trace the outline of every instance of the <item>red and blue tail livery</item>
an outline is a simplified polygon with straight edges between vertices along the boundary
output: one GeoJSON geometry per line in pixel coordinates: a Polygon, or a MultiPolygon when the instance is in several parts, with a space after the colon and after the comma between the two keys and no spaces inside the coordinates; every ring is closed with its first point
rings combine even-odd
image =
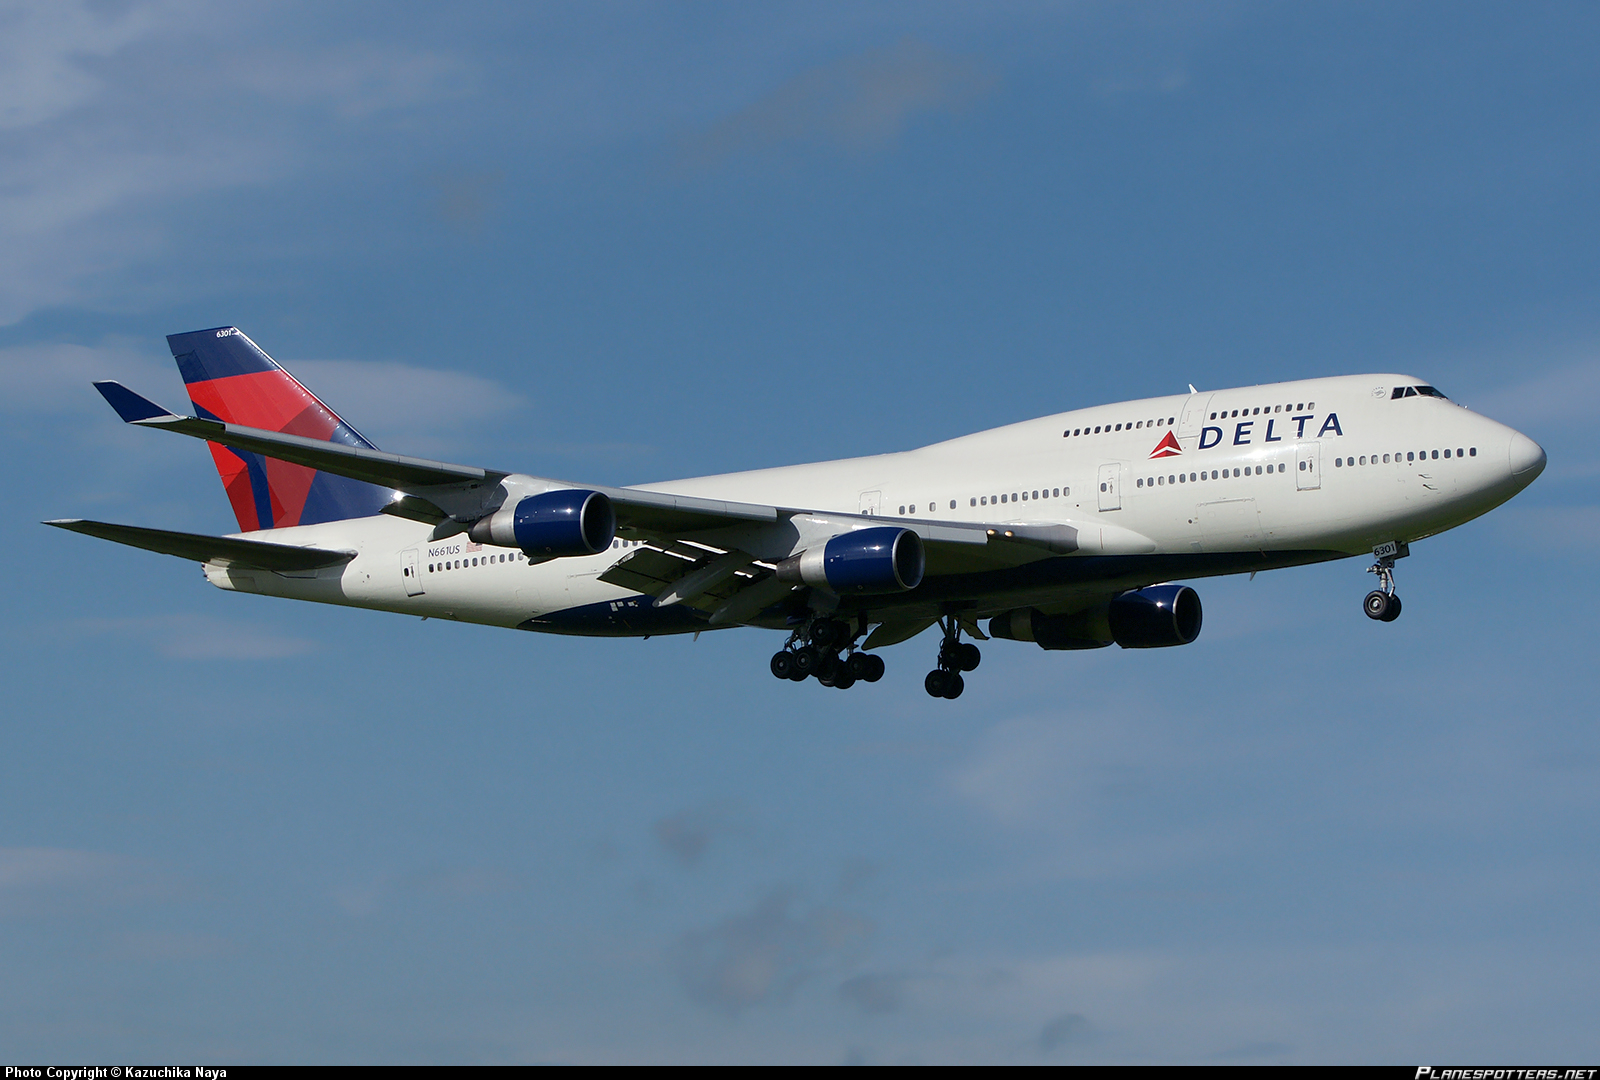
{"type": "MultiPolygon", "coordinates": [[[[236,327],[222,327],[167,336],[197,417],[360,448],[376,449],[236,327]]],[[[245,532],[366,517],[379,513],[393,492],[374,485],[214,443],[208,444],[240,527],[245,532]]]]}

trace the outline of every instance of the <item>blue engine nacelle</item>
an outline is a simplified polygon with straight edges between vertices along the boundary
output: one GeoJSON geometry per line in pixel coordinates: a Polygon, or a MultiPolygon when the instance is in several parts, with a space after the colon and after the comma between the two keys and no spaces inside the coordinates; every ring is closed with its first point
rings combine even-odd
{"type": "Polygon", "coordinates": [[[522,549],[531,559],[594,555],[610,547],[615,534],[616,522],[614,509],[609,498],[600,492],[567,488],[526,497],[475,523],[467,534],[474,542],[522,549]]]}
{"type": "Polygon", "coordinates": [[[1197,638],[1202,624],[1202,607],[1197,593],[1187,586],[1163,584],[1123,593],[1094,609],[1061,615],[1049,615],[1032,608],[1016,609],[991,618],[988,631],[992,637],[1035,642],[1043,649],[1057,650],[1099,648],[1114,642],[1124,648],[1153,648],[1189,644],[1197,638]]]}
{"type": "Polygon", "coordinates": [[[920,537],[914,531],[893,527],[875,527],[845,533],[831,538],[825,544],[782,560],[776,567],[779,580],[825,588],[840,594],[885,593],[915,589],[922,579],[926,561],[920,537]]]}
{"type": "Polygon", "coordinates": [[[1189,644],[1197,638],[1201,630],[1203,614],[1198,594],[1188,586],[1163,584],[1123,593],[1111,600],[1107,619],[1114,639],[1122,648],[1153,648],[1189,644]]]}

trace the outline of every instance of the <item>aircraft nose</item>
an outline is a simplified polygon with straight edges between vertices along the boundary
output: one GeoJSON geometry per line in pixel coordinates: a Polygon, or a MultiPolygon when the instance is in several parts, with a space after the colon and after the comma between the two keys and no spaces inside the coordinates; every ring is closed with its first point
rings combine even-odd
{"type": "Polygon", "coordinates": [[[1509,463],[1512,475],[1530,484],[1543,470],[1547,461],[1546,453],[1541,446],[1520,432],[1512,433],[1509,445],[1509,463]]]}

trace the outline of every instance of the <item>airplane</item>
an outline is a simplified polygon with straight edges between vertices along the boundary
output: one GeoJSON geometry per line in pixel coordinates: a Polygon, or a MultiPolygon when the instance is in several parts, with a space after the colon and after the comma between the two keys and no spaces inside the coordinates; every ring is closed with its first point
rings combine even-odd
{"type": "Polygon", "coordinates": [[[957,699],[982,655],[970,639],[1028,641],[1046,650],[1173,647],[1195,641],[1203,623],[1199,595],[1177,580],[1261,571],[1371,554],[1378,585],[1362,601],[1368,618],[1390,623],[1402,612],[1393,569],[1414,543],[1480,516],[1519,493],[1545,469],[1546,452],[1526,435],[1450,401],[1433,386],[1403,374],[1350,375],[1173,395],[1064,412],[897,453],[622,487],[587,484],[381,452],[241,332],[230,326],[168,336],[195,415],[178,416],[113,380],[93,384],[125,423],[206,440],[240,527],[220,537],[70,518],[44,524],[199,562],[209,583],[230,590],[557,634],[637,638],[748,625],[788,633],[769,665],[774,677],[843,689],[884,676],[880,650],[940,625],[941,645],[923,686],[933,698],[957,699]]]}

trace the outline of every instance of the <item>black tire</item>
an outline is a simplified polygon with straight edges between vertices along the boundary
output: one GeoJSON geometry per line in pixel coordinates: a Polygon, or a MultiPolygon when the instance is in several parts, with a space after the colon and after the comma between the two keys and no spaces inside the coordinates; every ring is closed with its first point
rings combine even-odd
{"type": "Polygon", "coordinates": [[[818,657],[813,673],[820,679],[825,677],[831,682],[844,672],[844,665],[837,655],[831,652],[822,652],[818,657]]]}
{"type": "Polygon", "coordinates": [[[802,672],[798,670],[797,666],[791,664],[792,669],[788,677],[791,681],[800,682],[804,682],[809,676],[809,672],[802,672]]]}
{"type": "Polygon", "coordinates": [[[792,662],[793,671],[798,678],[802,679],[814,673],[818,666],[818,653],[807,646],[794,651],[792,662]]]}
{"type": "Polygon", "coordinates": [[[975,644],[969,642],[960,644],[956,651],[959,670],[970,672],[977,669],[981,661],[981,652],[975,644]]]}
{"type": "Polygon", "coordinates": [[[779,679],[787,679],[791,677],[793,666],[793,655],[786,650],[775,653],[771,658],[770,667],[772,674],[779,679]]]}
{"type": "Polygon", "coordinates": [[[945,699],[953,700],[960,697],[964,690],[964,680],[960,673],[952,672],[947,677],[943,695],[945,699]]]}
{"type": "Polygon", "coordinates": [[[1402,609],[1402,604],[1401,599],[1398,594],[1391,594],[1389,599],[1390,603],[1388,612],[1384,615],[1382,621],[1389,622],[1395,621],[1401,613],[1402,609]]]}
{"type": "Polygon", "coordinates": [[[870,654],[857,652],[850,654],[845,663],[846,670],[853,679],[867,679],[873,668],[872,660],[874,659],[870,654]]]}
{"type": "Polygon", "coordinates": [[[856,683],[857,679],[846,668],[841,668],[840,672],[836,675],[831,685],[835,688],[843,690],[848,689],[856,683]]]}
{"type": "Polygon", "coordinates": [[[867,654],[872,667],[863,677],[868,683],[875,683],[883,677],[886,665],[882,657],[874,654],[867,654]]]}
{"type": "Polygon", "coordinates": [[[942,669],[935,669],[927,674],[924,684],[926,692],[931,696],[937,698],[944,697],[949,675],[942,669]]]}
{"type": "Polygon", "coordinates": [[[1364,612],[1369,618],[1379,621],[1385,621],[1392,604],[1390,595],[1380,590],[1373,590],[1364,598],[1364,612]]]}

